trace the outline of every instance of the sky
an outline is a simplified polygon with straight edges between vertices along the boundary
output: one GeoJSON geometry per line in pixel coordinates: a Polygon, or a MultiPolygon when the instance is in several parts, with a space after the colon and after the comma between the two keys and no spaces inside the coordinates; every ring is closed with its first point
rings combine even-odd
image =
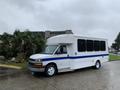
{"type": "Polygon", "coordinates": [[[108,39],[109,45],[110,46],[114,41],[117,35],[120,31],[120,1],[118,0],[0,0],[0,34],[5,33],[3,32],[12,33],[16,30],[14,29],[19,29],[22,31],[26,30],[24,29],[28,29],[31,31],[41,31],[50,30],[54,31],[61,30],[71,30],[76,34],[81,36],[94,37],[100,38],[104,38],[108,39]]]}

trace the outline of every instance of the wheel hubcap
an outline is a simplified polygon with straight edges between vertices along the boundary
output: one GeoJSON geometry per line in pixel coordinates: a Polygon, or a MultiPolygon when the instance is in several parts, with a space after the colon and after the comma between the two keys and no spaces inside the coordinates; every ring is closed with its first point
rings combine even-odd
{"type": "Polygon", "coordinates": [[[53,75],[55,72],[55,71],[54,67],[49,67],[48,69],[48,73],[49,75],[53,75]]]}
{"type": "Polygon", "coordinates": [[[96,65],[97,68],[101,67],[100,66],[99,62],[97,62],[96,65]]]}

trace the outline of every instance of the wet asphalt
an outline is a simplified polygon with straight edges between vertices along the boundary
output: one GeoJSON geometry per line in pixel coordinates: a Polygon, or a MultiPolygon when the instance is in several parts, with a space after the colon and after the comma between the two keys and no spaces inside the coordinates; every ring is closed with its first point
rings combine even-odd
{"type": "Polygon", "coordinates": [[[0,77],[0,90],[119,90],[120,88],[120,61],[112,61],[114,62],[110,62],[104,63],[100,70],[96,70],[92,68],[89,68],[77,70],[73,72],[61,73],[53,77],[48,78],[46,77],[41,73],[40,75],[36,76],[32,76],[30,73],[26,72],[19,72],[15,74],[2,77],[0,77]]]}

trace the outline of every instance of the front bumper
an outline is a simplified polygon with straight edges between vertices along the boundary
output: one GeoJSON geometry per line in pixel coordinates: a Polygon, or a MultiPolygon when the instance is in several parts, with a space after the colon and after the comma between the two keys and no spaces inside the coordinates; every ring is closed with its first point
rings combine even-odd
{"type": "Polygon", "coordinates": [[[28,65],[28,69],[33,72],[44,72],[45,70],[45,68],[42,64],[42,63],[29,62],[28,65]]]}
{"type": "Polygon", "coordinates": [[[45,68],[34,68],[29,66],[28,69],[33,72],[44,72],[45,70],[45,68]]]}

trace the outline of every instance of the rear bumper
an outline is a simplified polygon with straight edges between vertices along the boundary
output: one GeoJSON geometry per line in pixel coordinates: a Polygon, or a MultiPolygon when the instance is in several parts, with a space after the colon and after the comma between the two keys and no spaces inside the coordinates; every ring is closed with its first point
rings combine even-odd
{"type": "Polygon", "coordinates": [[[29,70],[33,72],[44,72],[45,70],[45,68],[38,68],[28,67],[29,70]]]}

